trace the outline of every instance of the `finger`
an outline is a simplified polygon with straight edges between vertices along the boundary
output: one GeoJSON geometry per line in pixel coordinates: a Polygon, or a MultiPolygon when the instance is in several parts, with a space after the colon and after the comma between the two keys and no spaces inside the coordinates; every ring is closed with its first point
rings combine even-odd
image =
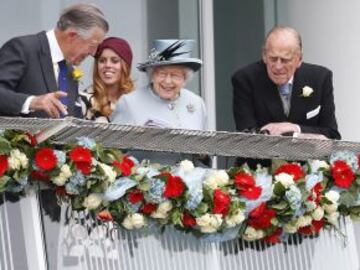
{"type": "Polygon", "coordinates": [[[53,94],[55,98],[59,99],[63,97],[66,97],[67,95],[67,93],[62,91],[57,91],[53,93],[51,94],[53,94]]]}
{"type": "Polygon", "coordinates": [[[58,113],[60,112],[64,115],[68,115],[67,107],[58,99],[54,98],[53,100],[52,98],[52,102],[54,107],[58,113]]]}

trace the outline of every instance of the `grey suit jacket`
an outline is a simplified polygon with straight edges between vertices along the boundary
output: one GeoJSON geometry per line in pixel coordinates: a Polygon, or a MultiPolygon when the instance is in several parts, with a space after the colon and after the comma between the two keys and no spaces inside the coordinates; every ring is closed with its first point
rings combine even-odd
{"type": "MultiPolygon", "coordinates": [[[[50,92],[54,92],[58,89],[54,73],[49,44],[44,31],[37,34],[13,38],[5,43],[0,50],[0,116],[20,116],[22,107],[26,99],[31,95],[42,95],[50,92]]],[[[68,66],[68,83],[69,87],[68,92],[69,103],[68,108],[69,115],[77,117],[81,117],[81,108],[74,105],[78,97],[78,83],[72,79],[72,66],[68,66]]],[[[32,117],[49,117],[43,112],[39,111],[26,115],[32,117]]]]}

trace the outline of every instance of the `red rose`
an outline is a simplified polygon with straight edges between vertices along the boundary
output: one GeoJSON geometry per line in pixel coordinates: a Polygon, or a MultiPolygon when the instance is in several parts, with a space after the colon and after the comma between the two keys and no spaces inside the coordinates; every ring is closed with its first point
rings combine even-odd
{"type": "Polygon", "coordinates": [[[3,176],[6,171],[7,171],[8,167],[8,157],[5,155],[0,155],[0,176],[3,176]]]}
{"type": "Polygon", "coordinates": [[[147,203],[143,205],[142,209],[141,209],[144,214],[149,215],[154,212],[157,208],[157,205],[152,203],[147,203]]]}
{"type": "Polygon", "coordinates": [[[196,225],[196,220],[191,214],[186,211],[183,214],[182,222],[185,227],[192,227],[196,225]]]}
{"type": "Polygon", "coordinates": [[[30,142],[31,146],[36,146],[37,144],[37,140],[36,136],[32,135],[33,134],[26,132],[28,133],[25,133],[28,138],[30,142]]]}
{"type": "Polygon", "coordinates": [[[143,194],[140,190],[136,189],[132,191],[131,191],[128,196],[128,198],[130,202],[130,203],[135,204],[143,200],[144,199],[144,195],[143,194]]]}
{"type": "Polygon", "coordinates": [[[298,233],[306,235],[311,235],[313,232],[312,226],[310,224],[309,226],[301,227],[298,229],[298,233]]]}
{"type": "Polygon", "coordinates": [[[354,180],[355,180],[355,175],[351,168],[349,167],[347,163],[341,160],[336,160],[338,161],[335,161],[331,168],[331,172],[334,179],[335,185],[342,188],[349,188],[354,180]]]}
{"type": "Polygon", "coordinates": [[[56,186],[55,189],[55,194],[59,196],[63,196],[67,195],[66,190],[64,186],[56,186]]]}
{"type": "Polygon", "coordinates": [[[111,164],[115,167],[118,168],[123,176],[129,176],[131,173],[131,169],[134,165],[134,164],[130,159],[126,159],[124,158],[122,162],[116,161],[116,160],[111,164]]]}
{"type": "Polygon", "coordinates": [[[297,164],[290,163],[286,163],[282,165],[275,171],[275,175],[282,173],[286,173],[293,176],[295,182],[296,181],[299,179],[304,177],[305,175],[301,166],[297,164]]]}
{"type": "Polygon", "coordinates": [[[215,214],[222,214],[223,216],[227,215],[231,201],[231,197],[230,196],[227,192],[224,192],[219,188],[214,191],[213,200],[214,207],[212,212],[215,214]]]}
{"type": "Polygon", "coordinates": [[[53,149],[45,147],[37,151],[35,155],[35,163],[38,168],[45,171],[53,169],[56,166],[57,162],[57,158],[53,150],[53,149]]]}
{"type": "Polygon", "coordinates": [[[323,189],[321,183],[317,183],[312,189],[310,194],[307,199],[309,201],[313,201],[318,205],[319,205],[321,198],[322,194],[321,193],[323,189]]]}
{"type": "Polygon", "coordinates": [[[134,163],[128,156],[124,156],[123,159],[123,161],[122,162],[128,165],[128,167],[132,168],[132,166],[133,168],[135,164],[134,163]]]}
{"type": "Polygon", "coordinates": [[[244,172],[238,172],[234,177],[234,183],[237,188],[240,189],[245,186],[255,186],[255,181],[252,175],[244,172]]]}
{"type": "Polygon", "coordinates": [[[258,207],[252,210],[249,214],[249,218],[247,222],[248,224],[256,229],[265,229],[271,226],[271,219],[275,217],[276,213],[273,209],[269,209],[266,207],[266,203],[261,203],[258,207]]]}
{"type": "Polygon", "coordinates": [[[86,162],[75,162],[75,166],[77,169],[77,170],[81,171],[83,175],[86,175],[90,174],[91,170],[91,164],[86,162]]]}
{"type": "Polygon", "coordinates": [[[319,233],[321,229],[322,229],[325,224],[325,220],[323,219],[322,219],[318,221],[314,220],[312,221],[312,225],[315,232],[318,233],[319,233]]]}
{"type": "Polygon", "coordinates": [[[262,188],[258,186],[251,186],[253,187],[249,187],[240,189],[240,195],[250,200],[255,200],[259,198],[262,192],[262,188]]]}
{"type": "Polygon", "coordinates": [[[280,228],[278,228],[272,232],[273,233],[269,235],[264,238],[265,243],[274,244],[282,242],[280,240],[280,236],[282,233],[282,229],[280,228]]]}
{"type": "Polygon", "coordinates": [[[50,181],[50,177],[43,172],[39,171],[31,171],[31,177],[33,180],[37,180],[41,181],[48,182],[50,181]]]}
{"type": "Polygon", "coordinates": [[[69,155],[71,160],[76,163],[78,162],[82,162],[90,164],[92,163],[92,154],[90,150],[86,148],[81,146],[78,146],[76,147],[70,151],[69,155]]]}
{"type": "Polygon", "coordinates": [[[102,221],[106,222],[111,221],[113,221],[113,218],[111,214],[108,210],[104,210],[97,213],[97,218],[102,221]]]}
{"type": "Polygon", "coordinates": [[[165,185],[164,193],[164,197],[169,198],[175,198],[180,196],[184,193],[185,189],[185,185],[181,178],[177,176],[173,176],[169,174],[168,178],[167,176],[167,181],[165,185]]]}

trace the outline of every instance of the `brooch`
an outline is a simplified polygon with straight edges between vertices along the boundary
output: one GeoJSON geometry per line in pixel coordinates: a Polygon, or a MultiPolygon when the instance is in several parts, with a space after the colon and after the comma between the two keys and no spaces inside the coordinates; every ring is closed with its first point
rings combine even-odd
{"type": "Polygon", "coordinates": [[[190,104],[186,105],[187,110],[189,113],[193,113],[195,110],[195,108],[193,104],[189,103],[190,104]]]}

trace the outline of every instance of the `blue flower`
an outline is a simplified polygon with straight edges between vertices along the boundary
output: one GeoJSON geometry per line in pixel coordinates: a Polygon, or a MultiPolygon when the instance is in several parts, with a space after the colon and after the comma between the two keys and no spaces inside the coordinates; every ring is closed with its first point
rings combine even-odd
{"type": "Polygon", "coordinates": [[[54,152],[58,162],[58,167],[60,167],[65,164],[66,160],[66,155],[63,151],[55,150],[54,152]]]}
{"type": "Polygon", "coordinates": [[[285,196],[288,201],[290,205],[290,208],[296,211],[300,209],[302,202],[302,197],[300,189],[295,185],[291,185],[287,191],[285,192],[285,196]]]}
{"type": "Polygon", "coordinates": [[[68,194],[77,195],[81,194],[80,193],[79,189],[77,185],[71,182],[69,182],[65,185],[65,189],[68,194]]]}
{"type": "Polygon", "coordinates": [[[69,178],[70,183],[74,184],[72,185],[80,186],[84,186],[86,183],[86,179],[82,173],[77,171],[74,175],[69,178]]]}
{"type": "Polygon", "coordinates": [[[79,145],[89,149],[90,150],[95,150],[96,148],[96,144],[95,140],[92,139],[87,137],[79,137],[78,139],[77,137],[78,143],[79,145]]]}
{"type": "Polygon", "coordinates": [[[165,183],[159,179],[151,178],[149,180],[150,186],[149,192],[145,194],[145,199],[150,202],[158,204],[166,200],[165,199],[163,196],[163,193],[165,185],[165,183]]]}
{"type": "Polygon", "coordinates": [[[135,186],[136,186],[136,182],[127,177],[119,177],[113,184],[107,188],[103,195],[103,199],[109,201],[113,201],[118,199],[124,196],[127,190],[135,186]]]}

